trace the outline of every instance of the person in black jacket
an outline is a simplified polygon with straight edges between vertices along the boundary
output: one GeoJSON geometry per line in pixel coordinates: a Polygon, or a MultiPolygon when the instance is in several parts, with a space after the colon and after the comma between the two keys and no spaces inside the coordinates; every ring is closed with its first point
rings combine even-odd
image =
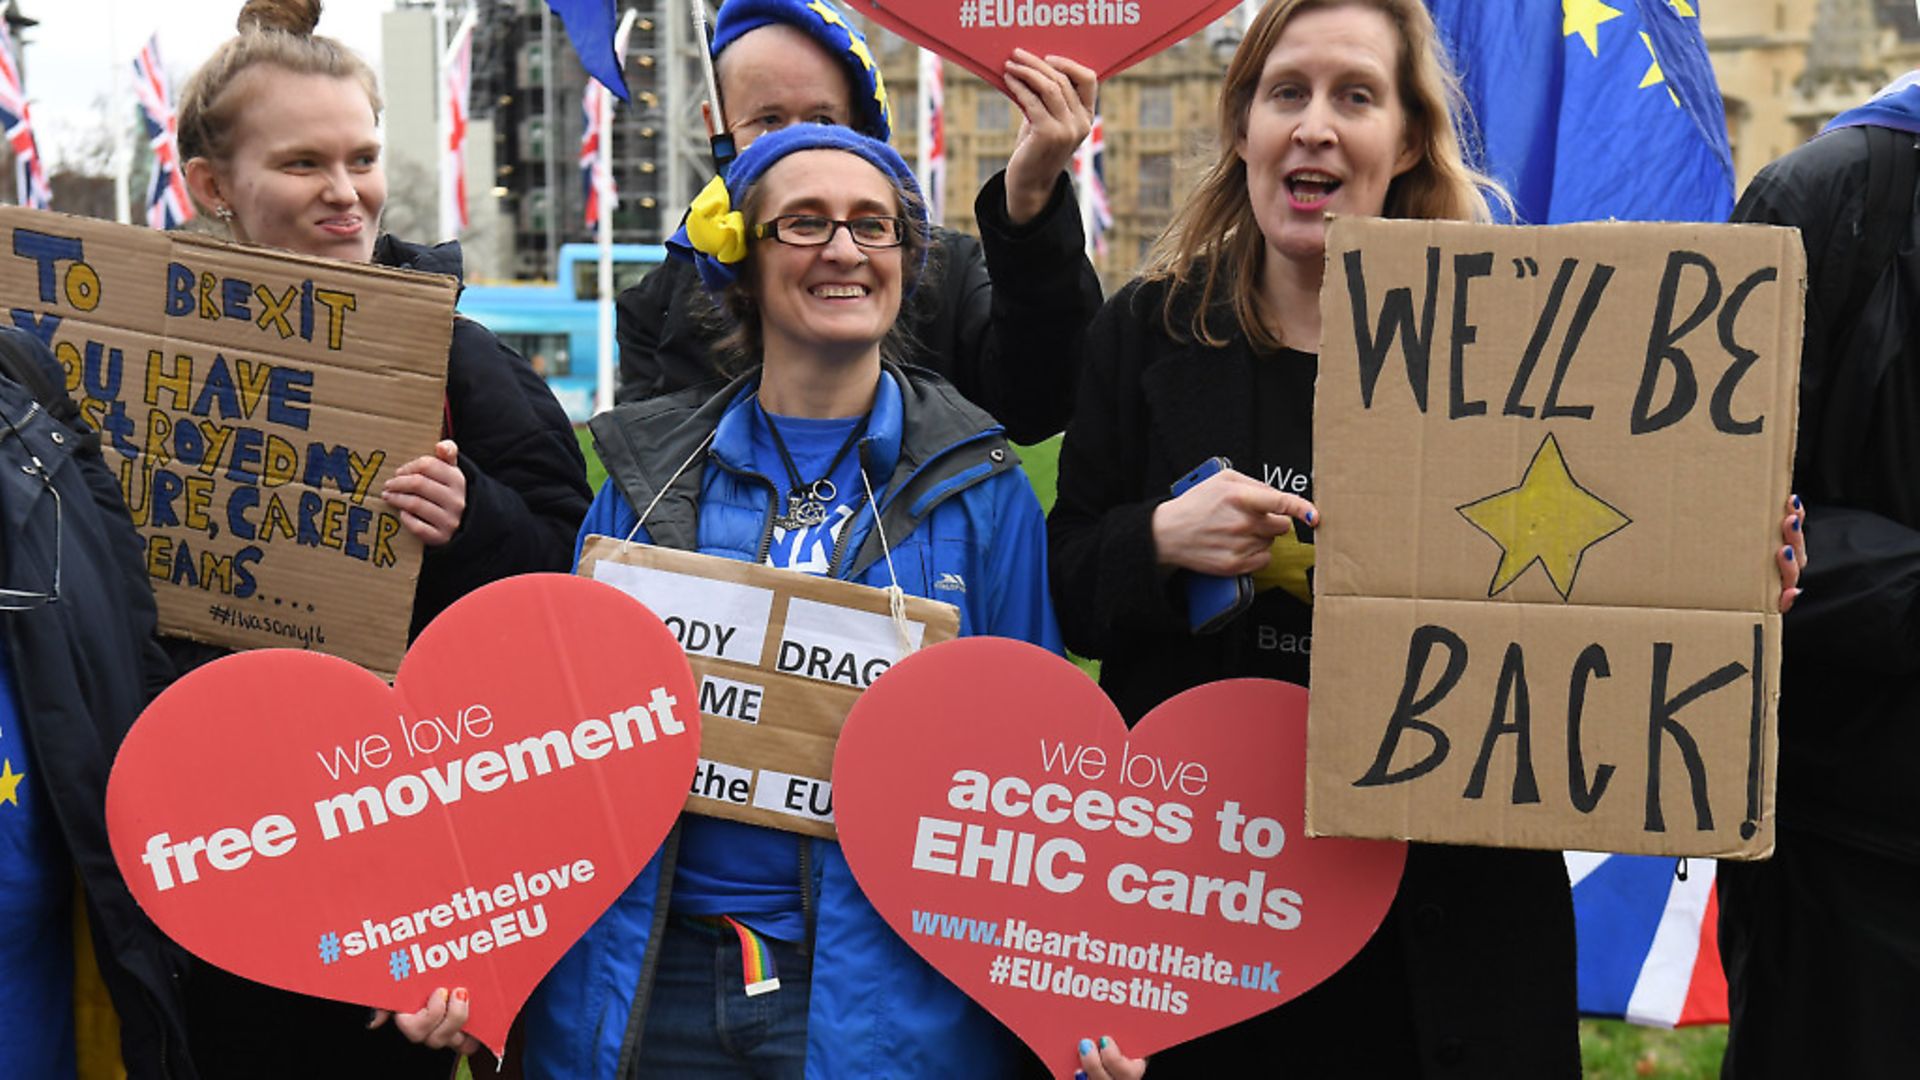
{"type": "MultiPolygon", "coordinates": [[[[1005,65],[1006,81],[1024,117],[1021,136],[1005,170],[986,182],[974,205],[982,239],[935,227],[927,281],[901,318],[914,343],[905,362],[935,370],[1000,421],[1015,442],[1036,443],[1062,430],[1070,413],[1079,364],[1079,336],[1101,303],[1100,282],[1086,258],[1079,208],[1064,168],[1089,131],[1096,86],[1092,72],[1069,59],[1017,52],[1005,65]]],[[[728,128],[742,150],[758,135],[792,123],[835,123],[887,141],[893,125],[884,84],[862,33],[827,0],[725,0],[716,17],[712,49],[728,128]]],[[[740,373],[723,368],[713,346],[725,331],[689,262],[672,258],[618,297],[621,403],[650,398],[740,373]]]]}
{"type": "Polygon", "coordinates": [[[65,376],[41,340],[12,328],[0,328],[0,345],[14,362],[37,366],[38,379],[0,376],[0,685],[0,982],[0,1069],[18,1077],[74,1075],[71,888],[77,877],[83,893],[100,971],[119,1017],[122,1054],[130,1078],[184,1080],[198,1076],[187,1048],[182,986],[188,957],[157,930],[135,903],[114,862],[105,826],[105,788],[114,754],[138,713],[171,676],[154,636],[158,614],[144,567],[144,550],[95,437],[72,412],[70,425],[57,418],[65,376]],[[32,384],[54,388],[49,400],[37,400],[32,384]]]}
{"type": "Polygon", "coordinates": [[[1777,841],[1770,861],[1719,864],[1720,940],[1732,1020],[1723,1077],[1911,1077],[1920,1047],[1920,789],[1910,775],[1920,751],[1920,421],[1920,210],[1914,182],[1920,145],[1920,73],[1913,73],[1868,105],[1842,115],[1819,137],[1761,170],[1738,202],[1733,220],[1797,226],[1804,242],[1808,272],[1794,484],[1807,503],[1807,592],[1783,622],[1777,841]]]}
{"type": "MultiPolygon", "coordinates": [[[[422,248],[377,235],[387,187],[380,160],[378,87],[369,67],[337,42],[311,33],[321,13],[319,0],[248,0],[238,20],[240,34],[222,45],[185,86],[179,107],[179,139],[188,186],[200,206],[229,226],[236,240],[313,255],[458,275],[458,245],[422,248]]],[[[573,538],[590,499],[582,453],[564,411],[528,363],[479,325],[456,317],[449,354],[441,439],[432,454],[401,464],[380,491],[407,531],[426,545],[410,627],[416,635],[433,616],[473,589],[512,574],[571,570],[573,538]]],[[[445,1077],[453,1056],[409,1045],[389,1031],[368,1032],[366,1009],[273,990],[202,965],[191,982],[190,1027],[198,1066],[209,1076],[445,1077]]]]}
{"type": "MultiPolygon", "coordinates": [[[[1221,679],[1265,676],[1306,686],[1311,669],[1314,547],[1299,534],[1319,523],[1312,499],[1314,395],[1329,214],[1487,222],[1490,182],[1465,165],[1453,118],[1460,94],[1421,0],[1271,0],[1255,19],[1229,66],[1219,105],[1218,157],[1147,259],[1144,275],[1110,300],[1087,332],[1088,365],[1059,460],[1058,497],[1048,522],[1054,601],[1069,649],[1102,660],[1100,683],[1130,724],[1179,691],[1221,679]],[[1255,576],[1253,605],[1211,634],[1191,629],[1184,593],[1191,574],[1255,576]],[[1172,484],[1217,455],[1234,464],[1170,498],[1172,484]]],[[[1375,934],[1341,970],[1281,1007],[1156,1055],[1147,1074],[1156,1080],[1233,1075],[1547,1080],[1580,1076],[1573,907],[1562,853],[1413,843],[1394,902],[1375,934]]]]}

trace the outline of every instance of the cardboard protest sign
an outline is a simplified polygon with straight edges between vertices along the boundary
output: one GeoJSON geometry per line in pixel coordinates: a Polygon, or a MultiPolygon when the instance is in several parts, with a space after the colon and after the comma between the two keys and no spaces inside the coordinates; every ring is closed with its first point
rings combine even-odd
{"type": "Polygon", "coordinates": [[[836,836],[832,773],[835,744],[849,709],[867,686],[913,649],[950,639],[958,632],[959,611],[950,605],[915,597],[905,598],[907,641],[904,648],[885,591],[832,579],[595,535],[585,542],[577,572],[623,590],[659,614],[685,649],[699,684],[698,709],[706,721],[688,811],[831,839],[836,836]]]}
{"type": "Polygon", "coordinates": [[[133,894],[161,930],[205,960],[245,977],[286,989],[400,1011],[419,1010],[436,987],[469,987],[472,1014],[466,1030],[497,1051],[533,986],[646,865],[679,814],[701,735],[692,678],[680,648],[657,618],[619,591],[570,575],[541,574],[508,578],[471,593],[434,619],[407,654],[394,687],[340,659],[292,649],[240,653],[195,670],[155,700],[126,738],[108,783],[107,821],[115,859],[133,894]]]}
{"type": "Polygon", "coordinates": [[[841,845],[863,893],[894,930],[934,967],[1008,1026],[1062,1079],[1078,1067],[1071,1049],[1085,1034],[1119,1032],[1128,1054],[1148,1054],[1280,1005],[1319,983],[1350,960],[1379,926],[1396,892],[1407,854],[1404,844],[1308,838],[1303,831],[1306,691],[1272,680],[1229,680],[1192,689],[1162,704],[1130,731],[1099,687],[1066,660],[1031,645],[997,638],[967,638],[928,648],[899,662],[856,702],[841,737],[834,768],[841,845]]]}
{"type": "Polygon", "coordinates": [[[1780,629],[1776,567],[1795,438],[1804,259],[1794,231],[1752,226],[1608,224],[1531,228],[1341,219],[1330,228],[1314,433],[1319,506],[1308,821],[1314,833],[1514,846],[1753,858],[1771,851],[1780,629]]]}
{"type": "MultiPolygon", "coordinates": [[[[1004,91],[1004,63],[1018,47],[1039,55],[1060,54],[1084,63],[1103,80],[1187,38],[1237,6],[1236,0],[885,0],[848,0],[855,10],[903,37],[963,66],[1004,91]]],[[[822,19],[836,18],[824,11],[822,19]]]]}
{"type": "Polygon", "coordinates": [[[12,322],[46,340],[65,367],[68,391],[102,437],[103,451],[146,543],[145,566],[157,595],[162,631],[240,649],[273,646],[318,649],[391,674],[404,651],[421,550],[377,493],[400,464],[430,451],[439,435],[455,285],[451,279],[227,244],[205,238],[9,207],[0,209],[0,292],[12,322]]]}

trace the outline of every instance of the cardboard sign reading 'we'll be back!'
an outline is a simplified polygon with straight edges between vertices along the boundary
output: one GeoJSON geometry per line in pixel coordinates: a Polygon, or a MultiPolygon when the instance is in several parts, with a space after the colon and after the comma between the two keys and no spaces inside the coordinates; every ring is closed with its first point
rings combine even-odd
{"type": "Polygon", "coordinates": [[[850,708],[869,685],[908,653],[957,635],[960,613],[948,604],[907,596],[904,626],[895,624],[885,591],[833,579],[594,535],[585,542],[577,572],[625,591],[659,615],[684,648],[698,684],[699,711],[705,719],[700,756],[686,808],[690,812],[831,839],[836,838],[832,777],[835,746],[850,708]]]}
{"type": "Polygon", "coordinates": [[[1795,435],[1805,258],[1794,231],[1758,226],[1601,224],[1540,228],[1341,219],[1329,231],[1315,433],[1316,493],[1326,524],[1318,531],[1307,826],[1317,834],[1753,859],[1771,852],[1780,630],[1777,565],[1795,435]]]}

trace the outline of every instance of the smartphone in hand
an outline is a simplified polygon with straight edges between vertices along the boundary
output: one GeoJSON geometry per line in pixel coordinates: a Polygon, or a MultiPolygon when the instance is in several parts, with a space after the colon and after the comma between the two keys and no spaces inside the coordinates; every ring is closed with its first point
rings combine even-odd
{"type": "MultiPolygon", "coordinates": [[[[1252,603],[1254,591],[1251,575],[1219,576],[1185,571],[1184,576],[1190,630],[1196,634],[1209,634],[1217,632],[1252,603]]],[[[1232,467],[1230,461],[1224,457],[1214,455],[1172,484],[1171,493],[1175,497],[1219,472],[1232,467]]]]}

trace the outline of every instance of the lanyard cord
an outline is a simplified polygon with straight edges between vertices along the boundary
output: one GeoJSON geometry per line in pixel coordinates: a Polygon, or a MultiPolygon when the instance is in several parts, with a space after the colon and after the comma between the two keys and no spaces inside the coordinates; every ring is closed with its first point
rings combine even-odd
{"type": "Polygon", "coordinates": [[[772,417],[756,399],[756,407],[771,436],[790,481],[790,499],[810,497],[818,501],[831,501],[837,494],[837,488],[832,484],[831,477],[866,430],[871,415],[863,416],[850,432],[819,479],[809,485],[805,482],[772,417]],[[827,485],[824,493],[819,490],[822,484],[827,485]]]}

